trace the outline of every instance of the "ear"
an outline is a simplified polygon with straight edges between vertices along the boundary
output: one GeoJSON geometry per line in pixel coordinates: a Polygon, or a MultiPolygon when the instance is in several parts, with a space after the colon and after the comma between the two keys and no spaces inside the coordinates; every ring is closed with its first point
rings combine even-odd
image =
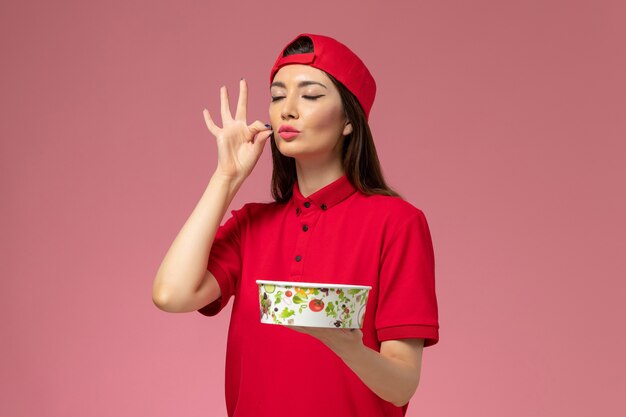
{"type": "Polygon", "coordinates": [[[353,132],[353,128],[351,122],[347,120],[342,133],[343,136],[346,136],[352,133],[353,132]]]}

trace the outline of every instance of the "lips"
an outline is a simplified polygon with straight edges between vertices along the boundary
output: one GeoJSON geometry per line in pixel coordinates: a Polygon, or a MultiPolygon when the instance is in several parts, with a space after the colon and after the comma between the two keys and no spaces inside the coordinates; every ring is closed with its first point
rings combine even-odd
{"type": "Polygon", "coordinates": [[[289,125],[281,125],[279,128],[278,132],[280,133],[285,132],[294,132],[299,133],[300,131],[296,129],[289,125]]]}
{"type": "Polygon", "coordinates": [[[286,140],[291,139],[296,136],[301,132],[291,126],[287,125],[281,125],[278,131],[279,134],[282,138],[286,140]]]}

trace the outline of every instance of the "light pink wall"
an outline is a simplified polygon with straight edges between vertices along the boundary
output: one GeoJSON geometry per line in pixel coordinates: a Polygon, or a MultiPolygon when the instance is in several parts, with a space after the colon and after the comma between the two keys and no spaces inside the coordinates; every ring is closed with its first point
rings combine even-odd
{"type": "MultiPolygon", "coordinates": [[[[428,216],[435,245],[442,342],[425,351],[421,384],[407,416],[618,416],[626,412],[617,396],[625,391],[624,283],[626,90],[626,10],[624,1],[317,1],[307,4],[290,1],[10,1],[0,7],[1,83],[0,105],[1,265],[0,416],[153,416],[224,416],[223,371],[228,312],[211,320],[196,313],[175,315],[159,311],[151,303],[151,282],[166,250],[198,200],[215,165],[216,147],[201,118],[204,106],[217,115],[220,84],[226,84],[235,98],[239,77],[246,76],[250,86],[250,119],[267,120],[268,71],[281,47],[296,34],[307,31],[335,36],[355,50],[368,63],[380,87],[370,120],[388,181],[428,216]]],[[[234,203],[269,199],[269,148],[234,203]]]]}

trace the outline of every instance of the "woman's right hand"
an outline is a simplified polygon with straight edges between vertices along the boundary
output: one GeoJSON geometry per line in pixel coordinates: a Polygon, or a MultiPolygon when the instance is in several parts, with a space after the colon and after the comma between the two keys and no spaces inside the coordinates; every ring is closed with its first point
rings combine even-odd
{"type": "Polygon", "coordinates": [[[240,90],[235,118],[233,118],[230,110],[227,90],[225,86],[220,88],[221,104],[222,129],[213,122],[208,110],[204,109],[203,113],[208,130],[216,137],[218,152],[218,163],[215,173],[229,179],[243,181],[251,172],[263,151],[265,143],[273,132],[262,122],[258,120],[248,126],[246,122],[247,102],[247,82],[243,78],[240,82],[240,90]]]}

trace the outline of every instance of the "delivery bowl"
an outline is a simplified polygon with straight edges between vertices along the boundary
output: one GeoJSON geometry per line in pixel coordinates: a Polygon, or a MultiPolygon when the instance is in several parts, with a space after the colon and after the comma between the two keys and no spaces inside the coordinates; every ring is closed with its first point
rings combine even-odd
{"type": "Polygon", "coordinates": [[[370,286],[344,285],[339,284],[294,282],[261,280],[257,280],[260,312],[260,319],[261,323],[311,327],[340,328],[362,328],[370,286]]]}

